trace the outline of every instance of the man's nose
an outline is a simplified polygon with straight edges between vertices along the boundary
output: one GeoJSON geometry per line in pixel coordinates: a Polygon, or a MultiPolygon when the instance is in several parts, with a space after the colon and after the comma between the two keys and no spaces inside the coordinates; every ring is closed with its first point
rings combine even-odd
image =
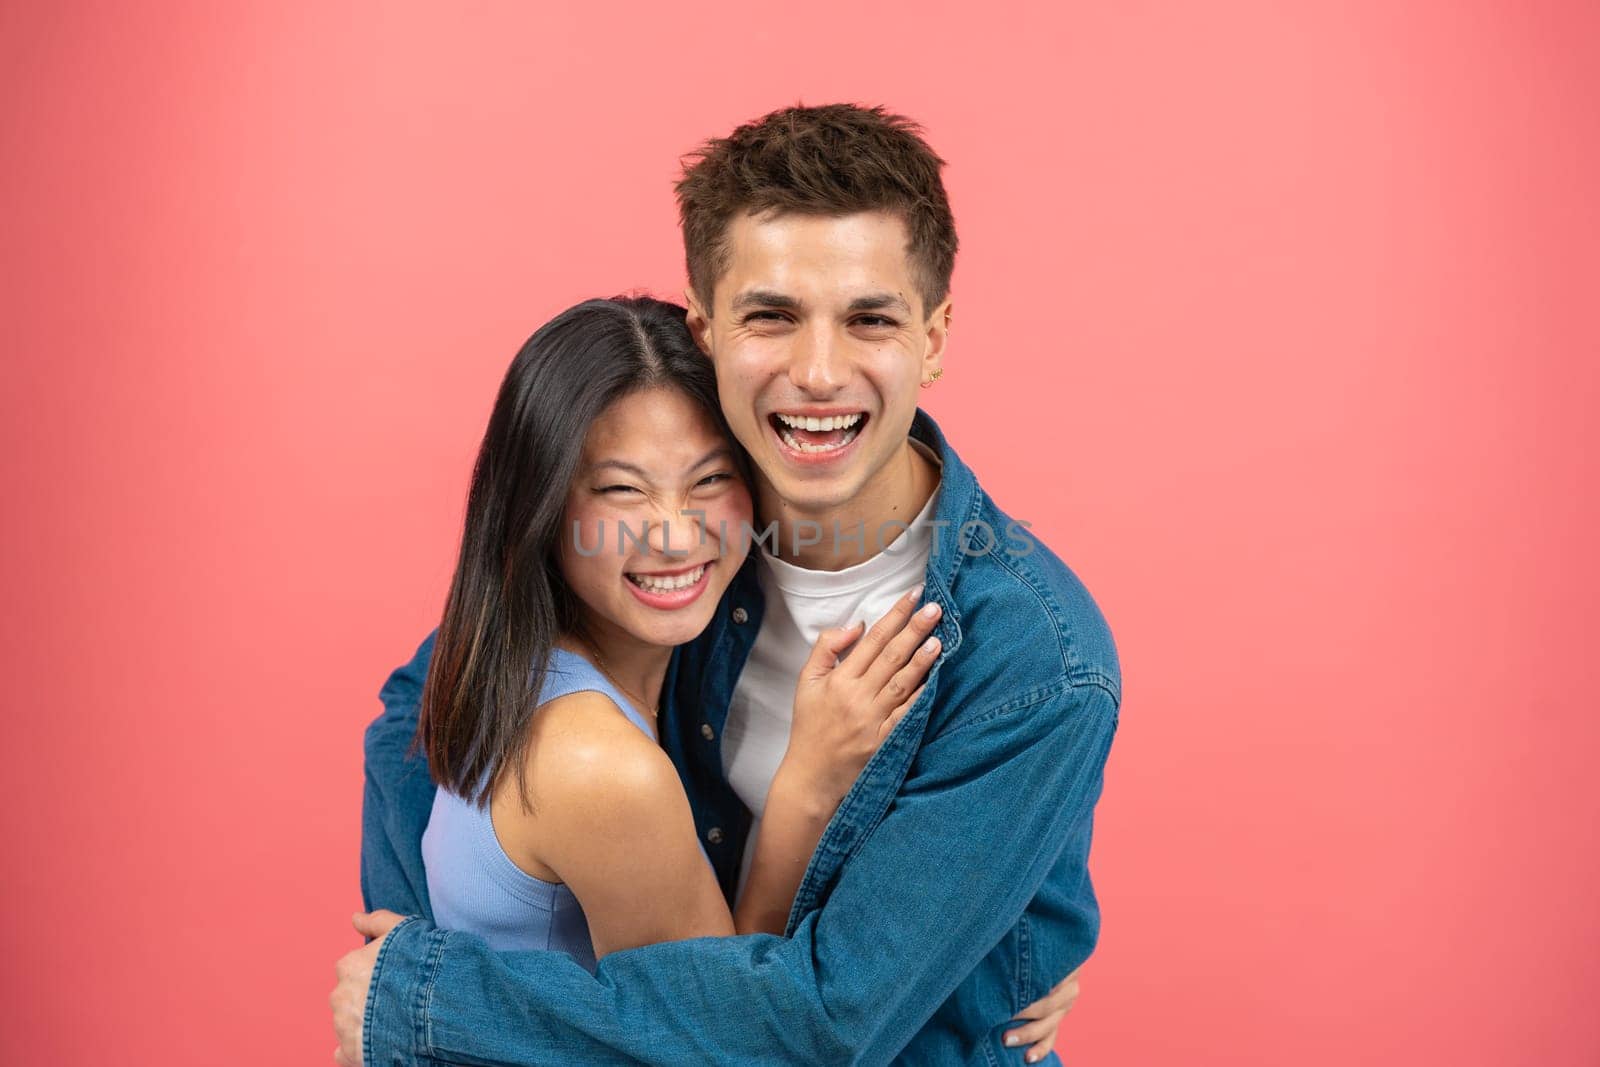
{"type": "Polygon", "coordinates": [[[792,384],[798,389],[812,396],[823,397],[831,395],[843,387],[848,381],[848,369],[845,355],[838,346],[832,331],[825,326],[819,324],[799,338],[790,360],[789,376],[792,384]]]}

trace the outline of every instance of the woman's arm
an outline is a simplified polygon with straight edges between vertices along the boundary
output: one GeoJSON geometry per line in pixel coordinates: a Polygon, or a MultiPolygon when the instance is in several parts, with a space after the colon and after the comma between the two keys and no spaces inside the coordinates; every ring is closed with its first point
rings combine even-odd
{"type": "Polygon", "coordinates": [[[528,777],[532,813],[511,802],[497,809],[497,830],[514,858],[530,858],[553,871],[573,892],[583,909],[597,959],[620,949],[703,936],[725,936],[735,933],[732,918],[713,871],[698,846],[691,810],[677,771],[664,751],[646,734],[627,721],[607,696],[584,690],[552,700],[538,710],[530,740],[528,777]]]}
{"type": "Polygon", "coordinates": [[[541,707],[530,739],[528,779],[535,807],[501,830],[510,842],[527,842],[524,853],[556,872],[583,906],[597,959],[619,949],[696,937],[765,932],[781,935],[809,860],[835,810],[866,763],[917,698],[938,646],[926,642],[938,613],[914,613],[916,598],[908,595],[858,640],[857,627],[823,632],[800,675],[789,746],[772,783],[745,890],[731,916],[714,873],[698,845],[691,810],[675,767],[663,750],[621,716],[606,696],[587,691],[558,698],[541,707]],[[838,657],[854,644],[843,664],[838,657]]]}
{"type": "Polygon", "coordinates": [[[783,935],[794,898],[816,846],[837,808],[838,800],[821,796],[793,778],[785,777],[780,767],[767,796],[765,813],[755,837],[746,845],[755,850],[748,876],[735,908],[734,923],[738,934],[764,933],[783,935]]]}

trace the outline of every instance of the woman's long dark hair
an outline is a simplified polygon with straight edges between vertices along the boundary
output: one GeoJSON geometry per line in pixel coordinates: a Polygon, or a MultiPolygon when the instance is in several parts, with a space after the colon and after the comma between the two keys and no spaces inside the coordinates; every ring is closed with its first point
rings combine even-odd
{"type": "Polygon", "coordinates": [[[729,434],[717,400],[713,368],[687,332],[684,307],[645,297],[592,299],[562,312],[532,335],[515,357],[502,384],[474,467],[459,557],[435,644],[422,701],[416,745],[425,752],[433,781],[483,808],[507,773],[515,773],[524,806],[529,806],[523,754],[551,648],[558,636],[578,623],[578,600],[561,576],[558,559],[564,506],[591,424],[614,400],[643,388],[673,387],[700,405],[724,434],[729,434]]]}

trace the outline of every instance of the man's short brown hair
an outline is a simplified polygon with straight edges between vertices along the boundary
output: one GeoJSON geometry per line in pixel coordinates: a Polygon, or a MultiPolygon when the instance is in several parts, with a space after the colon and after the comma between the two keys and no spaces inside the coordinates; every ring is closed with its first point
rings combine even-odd
{"type": "Polygon", "coordinates": [[[683,176],[676,186],[690,285],[708,315],[712,312],[712,290],[727,266],[726,231],[737,214],[772,210],[835,216],[880,209],[900,215],[910,233],[908,251],[927,314],[947,296],[958,242],[940,171],[944,163],[923,140],[918,124],[878,107],[837,104],[781,109],[735,129],[729,137],[712,139],[685,158],[683,176]]]}

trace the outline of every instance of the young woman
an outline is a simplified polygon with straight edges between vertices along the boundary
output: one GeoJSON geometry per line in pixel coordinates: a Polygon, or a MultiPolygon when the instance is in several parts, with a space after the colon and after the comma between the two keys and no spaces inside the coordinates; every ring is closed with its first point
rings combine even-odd
{"type": "Polygon", "coordinates": [[[425,686],[418,737],[439,788],[422,845],[429,893],[438,925],[478,933],[496,948],[563,950],[589,970],[607,952],[664,940],[755,932],[782,933],[803,872],[830,817],[873,751],[914,702],[938,648],[929,636],[937,617],[905,599],[876,624],[885,642],[862,642],[842,669],[838,660],[861,636],[860,624],[821,636],[797,686],[788,751],[774,779],[746,886],[731,914],[699,842],[677,771],[657,742],[655,715],[673,647],[700,634],[747,551],[751,504],[742,458],[723,423],[710,365],[693,345],[680,307],[643,297],[588,301],[558,315],[523,345],[502,385],[474,470],[460,554],[425,686]]]}

